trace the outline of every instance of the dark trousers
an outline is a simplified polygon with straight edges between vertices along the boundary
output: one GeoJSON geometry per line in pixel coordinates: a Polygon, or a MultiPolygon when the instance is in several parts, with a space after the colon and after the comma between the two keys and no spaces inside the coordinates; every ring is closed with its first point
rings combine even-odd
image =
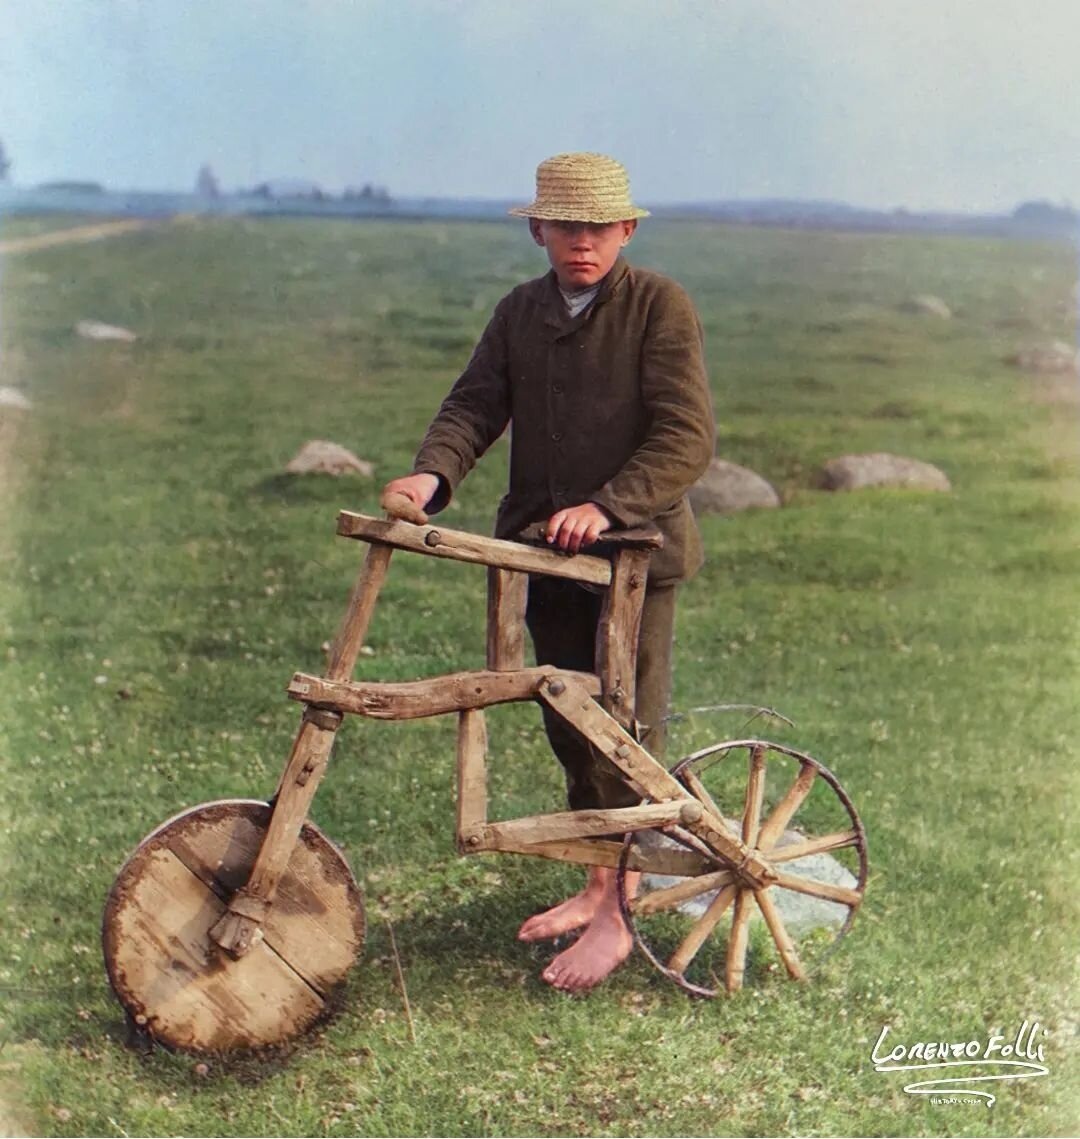
{"type": "MultiPolygon", "coordinates": [[[[530,578],[526,621],[534,645],[537,663],[588,672],[595,672],[595,639],[604,596],[570,581],[547,577],[530,578]]],[[[671,683],[671,655],[676,586],[647,587],[638,646],[635,714],[642,727],[641,741],[655,757],[662,757],[671,683]]],[[[546,705],[542,706],[547,737],[566,774],[568,804],[571,810],[631,806],[641,801],[612,764],[546,705]]]]}

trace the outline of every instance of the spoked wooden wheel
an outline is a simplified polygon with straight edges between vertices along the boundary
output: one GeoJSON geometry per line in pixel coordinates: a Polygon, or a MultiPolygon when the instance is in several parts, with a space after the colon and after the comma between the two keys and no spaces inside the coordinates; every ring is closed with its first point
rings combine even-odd
{"type": "Polygon", "coordinates": [[[246,882],[270,821],[271,809],[265,802],[225,799],[195,807],[162,824],[140,844],[122,868],[108,896],[103,921],[103,947],[110,984],[134,1021],[154,1039],[172,1047],[195,1051],[218,1051],[274,1045],[305,1030],[329,1011],[333,990],[343,979],[364,942],[364,918],[361,894],[342,855],[311,823],[304,824],[259,940],[245,955],[234,959],[209,939],[208,932],[225,910],[225,899],[246,882]]]}
{"type": "Polygon", "coordinates": [[[749,954],[752,971],[772,971],[777,967],[767,944],[771,940],[790,977],[801,981],[849,930],[864,892],[867,874],[866,835],[856,810],[835,776],[814,758],[783,746],[756,740],[737,740],[714,744],[679,761],[672,774],[722,828],[676,826],[626,835],[618,873],[620,903],[640,949],[659,970],[694,995],[715,996],[722,989],[732,992],[742,987],[749,954]],[[627,869],[644,862],[661,845],[699,856],[699,868],[689,878],[643,874],[637,896],[627,896],[627,869]],[[747,852],[747,857],[732,858],[733,843],[747,852]]]}

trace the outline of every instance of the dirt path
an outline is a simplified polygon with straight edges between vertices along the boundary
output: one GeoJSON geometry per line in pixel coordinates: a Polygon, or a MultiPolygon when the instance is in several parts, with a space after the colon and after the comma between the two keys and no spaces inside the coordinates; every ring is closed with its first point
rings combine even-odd
{"type": "Polygon", "coordinates": [[[162,224],[158,219],[129,219],[65,228],[23,238],[0,242],[0,254],[22,253],[58,245],[89,242],[162,224]]]}

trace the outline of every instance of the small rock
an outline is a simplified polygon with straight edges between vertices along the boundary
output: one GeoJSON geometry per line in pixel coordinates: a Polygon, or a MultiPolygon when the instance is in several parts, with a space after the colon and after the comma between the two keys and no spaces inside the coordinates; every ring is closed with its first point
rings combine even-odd
{"type": "Polygon", "coordinates": [[[0,406],[13,408],[21,410],[30,410],[32,406],[31,402],[27,398],[21,391],[15,388],[7,386],[0,386],[0,406]]]}
{"type": "Polygon", "coordinates": [[[113,340],[132,342],[137,339],[137,335],[130,330],[98,321],[85,319],[79,321],[75,326],[75,333],[84,338],[100,341],[113,340]]]}
{"type": "Polygon", "coordinates": [[[906,312],[922,315],[931,315],[946,320],[952,319],[953,314],[948,305],[939,297],[928,294],[913,297],[904,303],[901,307],[906,312]]]}
{"type": "Polygon", "coordinates": [[[779,496],[770,483],[753,471],[718,458],[713,458],[706,471],[690,490],[688,495],[691,506],[695,514],[713,513],[728,514],[752,508],[775,508],[781,505],[779,496]]]}
{"type": "Polygon", "coordinates": [[[310,473],[323,473],[338,476],[354,473],[369,477],[374,474],[374,466],[370,462],[360,459],[347,449],[335,443],[323,440],[309,440],[303,445],[295,456],[290,460],[285,469],[289,473],[299,474],[310,473]]]}
{"type": "Polygon", "coordinates": [[[1006,358],[1006,362],[1027,371],[1040,374],[1058,374],[1076,371],[1080,362],[1076,350],[1070,345],[1061,341],[1054,341],[1047,345],[1025,348],[1006,358]]]}
{"type": "Polygon", "coordinates": [[[833,491],[842,490],[846,491],[874,487],[896,487],[947,492],[952,488],[948,478],[938,467],[916,459],[884,453],[872,453],[860,455],[850,455],[833,458],[825,462],[819,473],[819,485],[824,489],[833,491]]]}

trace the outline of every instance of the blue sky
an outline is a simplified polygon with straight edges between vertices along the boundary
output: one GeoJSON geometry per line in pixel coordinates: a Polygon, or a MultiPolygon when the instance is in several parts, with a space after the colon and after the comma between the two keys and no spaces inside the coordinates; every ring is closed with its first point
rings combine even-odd
{"type": "Polygon", "coordinates": [[[610,153],[627,163],[637,199],[647,202],[763,197],[828,198],[865,206],[995,211],[1035,197],[1080,204],[1080,0],[571,0],[0,0],[0,133],[19,185],[63,178],[95,179],[115,188],[189,189],[201,162],[209,162],[227,189],[278,177],[308,177],[335,193],[347,184],[384,183],[399,196],[445,195],[529,199],[535,163],[549,154],[582,148],[610,153]]]}

